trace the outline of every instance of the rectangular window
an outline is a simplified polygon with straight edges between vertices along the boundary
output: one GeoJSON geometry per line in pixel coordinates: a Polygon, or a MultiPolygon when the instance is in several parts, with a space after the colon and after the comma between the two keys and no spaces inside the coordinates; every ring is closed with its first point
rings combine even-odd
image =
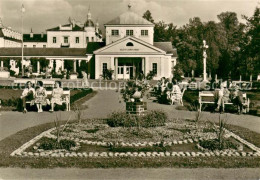
{"type": "Polygon", "coordinates": [[[126,30],[126,36],[133,36],[133,30],[126,30]]]}
{"type": "Polygon", "coordinates": [[[56,43],[57,42],[56,37],[53,37],[53,43],[56,43]]]}
{"type": "Polygon", "coordinates": [[[148,30],[141,30],[141,36],[148,36],[148,30]]]}
{"type": "Polygon", "coordinates": [[[75,40],[76,43],[79,43],[79,37],[76,37],[75,40]]]}
{"type": "Polygon", "coordinates": [[[153,63],[152,66],[152,70],[155,75],[157,75],[157,63],[153,63]]]}
{"type": "Polygon", "coordinates": [[[119,30],[111,30],[111,35],[114,36],[118,36],[119,34],[119,30]]]}
{"type": "Polygon", "coordinates": [[[68,43],[68,37],[66,35],[64,38],[64,43],[68,43]]]}
{"type": "Polygon", "coordinates": [[[102,71],[104,74],[105,70],[107,70],[107,63],[103,63],[102,67],[102,71]]]}
{"type": "Polygon", "coordinates": [[[90,42],[89,41],[89,37],[86,37],[86,43],[90,42]]]}
{"type": "Polygon", "coordinates": [[[92,42],[94,42],[94,37],[92,37],[92,42]]]}
{"type": "Polygon", "coordinates": [[[46,48],[46,45],[43,45],[43,48],[46,48]]]}

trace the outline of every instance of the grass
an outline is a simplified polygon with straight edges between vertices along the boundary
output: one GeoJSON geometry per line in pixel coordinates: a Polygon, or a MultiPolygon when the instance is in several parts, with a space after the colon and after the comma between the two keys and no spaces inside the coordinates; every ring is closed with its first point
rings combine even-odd
{"type": "MultiPolygon", "coordinates": [[[[59,158],[27,157],[10,157],[11,152],[18,148],[23,144],[27,142],[40,133],[50,128],[54,127],[53,123],[48,123],[46,124],[40,125],[23,130],[0,141],[0,167],[10,167],[33,168],[53,168],[58,167],[62,168],[64,167],[87,168],[114,168],[119,167],[138,168],[147,167],[145,168],[170,167],[199,168],[207,167],[216,168],[239,168],[246,167],[251,168],[260,167],[260,157],[232,157],[232,159],[228,157],[188,157],[155,157],[157,158],[152,157],[148,158],[136,157],[129,158],[129,157],[101,158],[72,158],[68,157],[64,158],[59,158]]],[[[237,133],[237,134],[251,142],[259,146],[260,142],[259,143],[260,134],[251,131],[247,129],[235,126],[230,126],[230,130],[237,133]]],[[[89,147],[85,147],[86,149],[89,147]]]]}

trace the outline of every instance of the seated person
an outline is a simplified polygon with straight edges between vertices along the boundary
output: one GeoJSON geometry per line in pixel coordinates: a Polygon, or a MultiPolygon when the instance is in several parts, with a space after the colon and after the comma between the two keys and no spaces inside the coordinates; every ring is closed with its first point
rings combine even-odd
{"type": "Polygon", "coordinates": [[[54,108],[55,104],[62,105],[62,101],[63,89],[61,87],[61,83],[60,81],[56,81],[55,83],[55,87],[52,92],[51,104],[51,108],[50,111],[54,111],[54,108]]]}
{"type": "Polygon", "coordinates": [[[220,106],[222,106],[222,109],[224,113],[224,103],[226,103],[230,100],[229,95],[230,97],[230,93],[226,86],[223,86],[222,84],[221,88],[218,93],[218,97],[217,108],[216,107],[215,111],[220,111],[220,106]]]}
{"type": "Polygon", "coordinates": [[[29,81],[28,81],[25,86],[25,88],[22,93],[22,96],[20,98],[22,99],[23,105],[23,113],[26,113],[27,112],[26,105],[26,101],[30,101],[32,102],[31,105],[33,104],[33,101],[32,101],[35,97],[35,90],[32,86],[32,83],[29,81]]]}
{"type": "Polygon", "coordinates": [[[41,81],[39,81],[37,82],[38,88],[35,93],[35,98],[34,103],[36,104],[38,111],[39,112],[43,112],[42,107],[43,106],[47,105],[47,98],[46,100],[47,95],[46,90],[43,86],[43,82],[41,81]]]}
{"type": "Polygon", "coordinates": [[[234,91],[232,92],[232,96],[231,100],[233,104],[237,105],[238,109],[238,114],[242,114],[241,113],[243,110],[243,103],[242,105],[243,101],[243,94],[240,90],[239,92],[239,88],[240,87],[236,86],[234,91]]]}

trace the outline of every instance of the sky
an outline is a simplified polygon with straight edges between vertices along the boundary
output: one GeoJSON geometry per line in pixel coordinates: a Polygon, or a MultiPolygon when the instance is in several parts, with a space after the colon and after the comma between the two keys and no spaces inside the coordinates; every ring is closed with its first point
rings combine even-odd
{"type": "Polygon", "coordinates": [[[189,19],[195,17],[200,17],[203,22],[211,20],[218,21],[217,16],[219,13],[229,11],[236,12],[240,21],[243,22],[241,15],[252,16],[257,5],[259,5],[260,0],[0,0],[0,17],[5,27],[9,27],[21,33],[22,26],[21,9],[21,5],[24,4],[25,12],[23,15],[24,25],[24,33],[29,33],[32,27],[33,33],[38,33],[45,32],[47,29],[55,27],[59,25],[68,23],[69,16],[79,22],[85,23],[89,7],[92,14],[92,18],[94,22],[98,21],[102,30],[104,31],[103,24],[113,19],[128,10],[127,6],[130,2],[133,11],[142,16],[146,10],[150,10],[155,21],[157,22],[161,20],[167,23],[172,23],[178,27],[188,23],[189,19]]]}

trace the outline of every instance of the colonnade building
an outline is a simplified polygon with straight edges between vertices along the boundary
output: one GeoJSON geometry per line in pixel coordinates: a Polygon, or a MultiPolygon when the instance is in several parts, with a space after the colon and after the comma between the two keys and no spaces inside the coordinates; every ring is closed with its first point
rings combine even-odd
{"type": "MultiPolygon", "coordinates": [[[[55,60],[55,71],[59,72],[64,69],[64,61],[69,60],[74,60],[74,72],[76,69],[76,61],[86,61],[88,64],[88,72],[93,79],[99,79],[104,72],[109,69],[113,71],[113,79],[132,79],[141,73],[145,75],[152,71],[155,75],[154,79],[159,79],[162,77],[171,77],[172,73],[172,69],[176,64],[177,53],[175,48],[173,48],[171,42],[154,42],[154,24],[148,21],[141,16],[132,11],[130,6],[127,11],[119,16],[104,24],[105,28],[105,39],[103,43],[102,39],[102,35],[99,29],[99,24],[92,21],[90,12],[88,13],[86,21],[83,26],[74,20],[70,19],[68,24],[58,26],[54,28],[48,29],[46,34],[34,34],[32,30],[30,34],[23,34],[24,59],[28,59],[32,57],[43,57],[49,60],[49,67],[53,69],[53,63],[55,60]]],[[[0,57],[21,57],[21,48],[5,46],[0,44],[0,57]]],[[[18,34],[18,42],[20,42],[18,34]]]]}

